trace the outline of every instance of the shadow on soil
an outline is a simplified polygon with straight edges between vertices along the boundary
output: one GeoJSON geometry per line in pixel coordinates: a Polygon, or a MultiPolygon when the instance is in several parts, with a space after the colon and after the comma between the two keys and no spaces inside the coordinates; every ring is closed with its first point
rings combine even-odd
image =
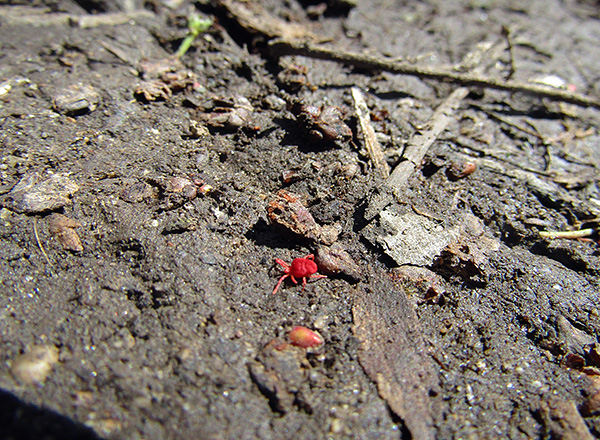
{"type": "Polygon", "coordinates": [[[98,436],[89,428],[53,411],[25,403],[17,397],[6,390],[0,389],[0,438],[25,440],[42,438],[49,440],[59,439],[64,440],[101,440],[98,436]]]}

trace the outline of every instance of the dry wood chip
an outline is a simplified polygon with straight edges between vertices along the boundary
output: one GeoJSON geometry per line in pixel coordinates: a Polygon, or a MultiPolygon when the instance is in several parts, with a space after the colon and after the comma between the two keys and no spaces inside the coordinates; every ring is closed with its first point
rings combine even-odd
{"type": "Polygon", "coordinates": [[[381,173],[384,178],[389,177],[389,170],[387,165],[385,162],[383,152],[376,138],[375,132],[370,122],[369,114],[369,110],[361,90],[357,87],[352,87],[351,91],[354,102],[356,115],[357,115],[363,136],[366,149],[373,164],[381,173]]]}
{"type": "Polygon", "coordinates": [[[393,412],[402,419],[414,439],[435,439],[429,392],[436,389],[438,381],[432,359],[427,355],[421,329],[415,313],[405,293],[384,278],[371,285],[372,290],[358,293],[353,309],[354,335],[360,340],[359,360],[368,375],[377,385],[379,395],[386,401],[393,412]]]}
{"type": "Polygon", "coordinates": [[[94,87],[88,84],[76,83],[78,84],[73,84],[57,92],[53,99],[54,108],[59,112],[69,115],[78,115],[80,114],[94,111],[97,107],[100,101],[100,95],[94,88],[94,87]]]}
{"type": "Polygon", "coordinates": [[[329,245],[336,241],[341,231],[341,229],[338,224],[321,226],[317,224],[309,210],[305,207],[301,196],[284,190],[280,190],[277,195],[267,206],[267,215],[270,222],[298,236],[303,237],[312,241],[329,245]]]}
{"type": "Polygon", "coordinates": [[[49,230],[52,235],[62,246],[66,250],[77,252],[83,251],[83,247],[80,239],[74,229],[82,226],[80,223],[61,214],[53,214],[48,218],[49,230]]]}

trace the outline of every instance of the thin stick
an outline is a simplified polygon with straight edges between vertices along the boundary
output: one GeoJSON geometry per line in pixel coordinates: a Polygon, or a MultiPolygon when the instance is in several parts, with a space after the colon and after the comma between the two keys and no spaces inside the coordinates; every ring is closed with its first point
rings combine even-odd
{"type": "Polygon", "coordinates": [[[413,172],[421,163],[429,148],[446,128],[453,118],[453,114],[469,91],[464,87],[460,87],[452,92],[441,105],[437,108],[428,122],[423,129],[412,137],[402,156],[402,161],[398,163],[390,175],[385,181],[381,192],[377,191],[373,196],[365,210],[364,215],[365,220],[369,221],[381,212],[393,199],[400,200],[406,183],[413,172]]]}
{"type": "Polygon", "coordinates": [[[468,72],[459,72],[446,69],[439,69],[383,59],[380,57],[321,46],[306,42],[291,41],[282,39],[278,39],[269,43],[269,47],[273,56],[290,55],[299,55],[314,58],[335,61],[361,68],[382,70],[394,73],[416,76],[421,78],[452,82],[465,86],[475,86],[512,92],[519,92],[578,105],[584,107],[591,107],[600,108],[600,98],[577,93],[564,89],[552,88],[548,86],[511,80],[507,81],[501,78],[489,78],[476,73],[468,72]]]}
{"type": "MultiPolygon", "coordinates": [[[[382,191],[375,191],[364,213],[365,220],[369,221],[381,212],[390,202],[393,196],[398,202],[402,196],[402,191],[410,176],[421,163],[429,148],[442,133],[453,118],[454,113],[469,92],[466,87],[460,87],[452,92],[446,99],[435,111],[425,126],[412,137],[403,153],[401,161],[386,180],[382,191]]],[[[470,56],[476,60],[481,60],[484,53],[488,53],[487,63],[478,62],[474,69],[476,73],[483,72],[490,61],[494,61],[500,56],[502,47],[497,44],[488,47],[484,46],[470,56]]]]}
{"type": "Polygon", "coordinates": [[[419,133],[412,137],[403,154],[403,161],[399,163],[390,175],[386,180],[386,185],[391,188],[397,196],[414,170],[420,165],[429,148],[446,128],[448,124],[452,121],[454,112],[469,92],[467,88],[461,87],[452,92],[440,106],[435,111],[426,126],[419,133]]]}
{"type": "Polygon", "coordinates": [[[52,265],[52,264],[43,246],[39,237],[37,226],[37,219],[34,219],[33,226],[34,230],[34,234],[39,248],[49,264],[52,265]]]}
{"type": "Polygon", "coordinates": [[[516,70],[515,71],[514,58],[515,60],[514,53],[514,48],[512,42],[511,31],[509,27],[503,25],[502,30],[503,36],[505,36],[507,44],[509,57],[509,70],[508,74],[505,78],[505,80],[510,80],[513,76],[516,70]]]}
{"type": "Polygon", "coordinates": [[[379,170],[384,178],[389,177],[389,171],[387,165],[383,159],[383,153],[379,143],[376,138],[374,130],[370,122],[369,111],[363,95],[360,89],[356,87],[352,87],[351,91],[354,102],[355,111],[358,118],[367,151],[372,162],[375,168],[379,170]]]}
{"type": "Polygon", "coordinates": [[[593,236],[596,232],[596,230],[592,228],[573,231],[540,231],[539,234],[542,238],[557,239],[563,238],[564,239],[573,239],[584,238],[593,236]]]}

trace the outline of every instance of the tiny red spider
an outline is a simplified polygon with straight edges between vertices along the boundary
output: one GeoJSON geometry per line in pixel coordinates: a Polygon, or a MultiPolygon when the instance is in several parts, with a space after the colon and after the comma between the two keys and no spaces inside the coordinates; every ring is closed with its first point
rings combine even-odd
{"type": "Polygon", "coordinates": [[[318,271],[317,265],[314,261],[314,255],[312,254],[302,258],[297,258],[293,260],[291,265],[280,259],[276,259],[277,263],[284,267],[285,274],[280,278],[273,292],[275,294],[286,277],[290,277],[294,284],[298,284],[297,278],[302,278],[302,290],[304,290],[307,280],[307,278],[326,278],[325,275],[314,274],[318,271]]]}

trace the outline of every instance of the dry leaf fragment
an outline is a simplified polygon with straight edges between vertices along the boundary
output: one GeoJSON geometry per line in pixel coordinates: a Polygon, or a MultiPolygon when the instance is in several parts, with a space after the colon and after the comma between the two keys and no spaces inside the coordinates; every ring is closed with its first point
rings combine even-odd
{"type": "Polygon", "coordinates": [[[63,249],[75,252],[80,252],[84,250],[80,239],[74,229],[83,226],[78,222],[61,214],[54,214],[48,217],[49,229],[52,236],[62,245],[63,249]]]}

